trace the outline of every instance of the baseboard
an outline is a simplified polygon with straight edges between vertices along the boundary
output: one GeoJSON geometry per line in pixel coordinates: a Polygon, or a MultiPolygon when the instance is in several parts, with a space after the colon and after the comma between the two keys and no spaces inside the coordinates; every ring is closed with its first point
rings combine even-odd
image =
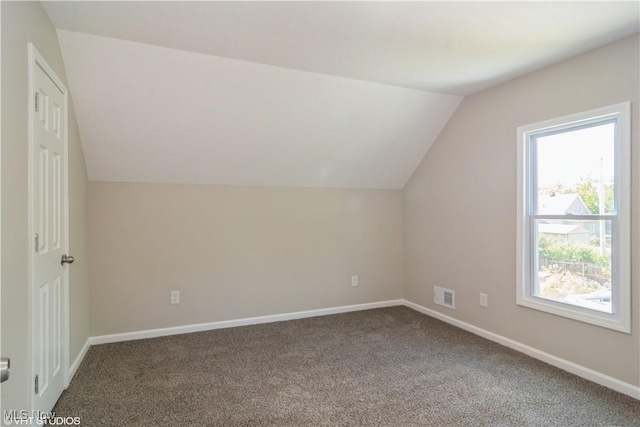
{"type": "Polygon", "coordinates": [[[89,337],[81,349],[79,353],[73,362],[70,366],[69,371],[69,376],[67,384],[71,381],[85,356],[92,344],[92,339],[93,338],[89,337]]]}
{"type": "Polygon", "coordinates": [[[399,306],[404,304],[404,300],[399,299],[370,303],[294,312],[256,317],[238,319],[173,327],[97,336],[91,338],[91,345],[102,344],[125,341],[181,334],[252,325],[299,319],[313,317],[344,313],[386,307],[399,306]]]}
{"type": "Polygon", "coordinates": [[[101,344],[197,332],[299,319],[402,305],[487,339],[523,353],[556,367],[634,398],[640,400],[640,387],[630,384],[609,376],[510,339],[406,300],[399,299],[378,302],[328,308],[222,321],[188,325],[90,337],[85,344],[71,366],[69,372],[69,380],[71,380],[91,345],[101,344]]]}
{"type": "Polygon", "coordinates": [[[468,323],[456,319],[436,311],[406,300],[402,303],[408,307],[419,312],[435,318],[487,339],[528,355],[532,357],[576,375],[639,400],[640,400],[640,387],[630,384],[577,364],[542,351],[505,337],[488,331],[468,323]]]}

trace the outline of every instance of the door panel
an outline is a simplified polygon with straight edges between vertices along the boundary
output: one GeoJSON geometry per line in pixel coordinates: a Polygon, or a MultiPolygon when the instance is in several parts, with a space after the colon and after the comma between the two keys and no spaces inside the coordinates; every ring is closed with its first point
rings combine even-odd
{"type": "Polygon", "coordinates": [[[64,124],[66,120],[65,95],[42,68],[35,64],[33,71],[33,84],[36,110],[33,122],[32,199],[32,223],[34,235],[34,242],[32,254],[33,312],[33,331],[34,411],[50,412],[64,388],[65,381],[62,363],[62,354],[64,334],[63,328],[65,269],[69,267],[61,265],[61,259],[66,247],[65,212],[66,207],[65,192],[65,145],[64,124]]]}

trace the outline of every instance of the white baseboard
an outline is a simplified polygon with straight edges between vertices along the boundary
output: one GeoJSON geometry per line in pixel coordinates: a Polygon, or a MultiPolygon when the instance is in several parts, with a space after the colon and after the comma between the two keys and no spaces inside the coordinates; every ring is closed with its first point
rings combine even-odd
{"type": "Polygon", "coordinates": [[[313,317],[403,305],[407,307],[520,352],[581,377],[634,398],[640,400],[640,387],[625,382],[518,342],[475,326],[406,300],[399,299],[377,302],[328,308],[271,315],[173,327],[90,337],[85,344],[71,366],[69,372],[69,380],[71,380],[91,345],[102,344],[180,334],[243,326],[253,325],[313,317]]]}
{"type": "Polygon", "coordinates": [[[404,305],[404,299],[386,301],[353,305],[311,310],[255,317],[180,326],[106,335],[91,337],[91,343],[93,345],[157,337],[227,328],[260,324],[291,320],[350,312],[404,305]]]}
{"type": "Polygon", "coordinates": [[[71,381],[80,365],[85,356],[92,344],[92,339],[93,338],[89,337],[81,349],[79,353],[71,365],[69,369],[69,376],[67,384],[71,381]]]}
{"type": "Polygon", "coordinates": [[[403,304],[408,307],[422,313],[492,341],[528,355],[534,358],[569,372],[573,374],[624,394],[640,400],[640,387],[630,384],[577,364],[542,351],[505,337],[488,331],[417,304],[404,299],[403,304]]]}

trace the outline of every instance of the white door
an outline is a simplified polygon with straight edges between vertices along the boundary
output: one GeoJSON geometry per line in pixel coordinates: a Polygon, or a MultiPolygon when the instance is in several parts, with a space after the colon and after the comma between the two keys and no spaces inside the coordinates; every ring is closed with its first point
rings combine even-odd
{"type": "Polygon", "coordinates": [[[50,412],[66,386],[66,375],[65,356],[67,337],[66,321],[67,275],[68,265],[61,262],[66,249],[67,202],[66,197],[66,136],[67,108],[66,89],[32,45],[31,74],[32,83],[31,158],[31,202],[32,258],[32,353],[34,390],[33,411],[50,412]]]}

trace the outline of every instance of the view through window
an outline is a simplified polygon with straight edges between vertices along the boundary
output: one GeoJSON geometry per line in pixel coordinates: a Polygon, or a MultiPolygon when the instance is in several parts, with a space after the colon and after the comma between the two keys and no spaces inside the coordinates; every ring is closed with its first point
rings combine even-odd
{"type": "Polygon", "coordinates": [[[605,312],[612,313],[611,294],[612,262],[611,233],[612,219],[602,219],[601,215],[613,215],[615,202],[615,175],[614,164],[615,142],[615,123],[610,122],[535,138],[533,142],[536,167],[536,216],[534,224],[537,241],[537,285],[533,295],[605,312]],[[587,218],[597,214],[598,218],[587,218]]]}

